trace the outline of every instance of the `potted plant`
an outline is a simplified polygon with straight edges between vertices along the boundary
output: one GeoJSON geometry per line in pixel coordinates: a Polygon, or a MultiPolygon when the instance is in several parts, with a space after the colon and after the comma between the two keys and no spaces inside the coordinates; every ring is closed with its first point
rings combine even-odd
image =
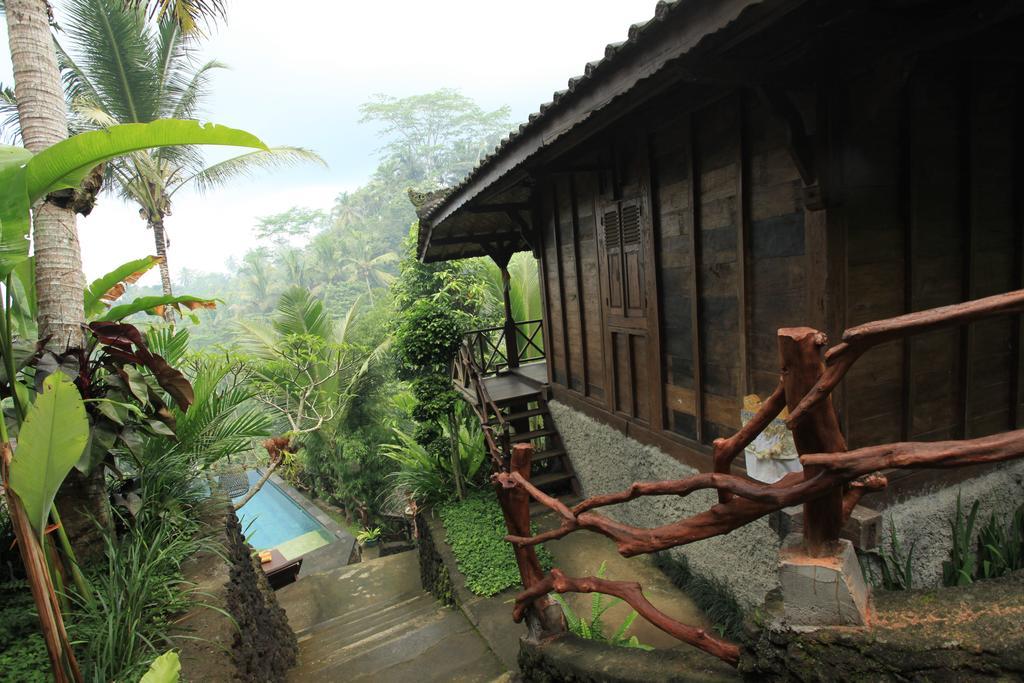
{"type": "Polygon", "coordinates": [[[379,543],[381,535],[381,529],[379,526],[374,528],[365,528],[357,533],[356,538],[360,545],[367,547],[371,547],[375,546],[379,543]]]}

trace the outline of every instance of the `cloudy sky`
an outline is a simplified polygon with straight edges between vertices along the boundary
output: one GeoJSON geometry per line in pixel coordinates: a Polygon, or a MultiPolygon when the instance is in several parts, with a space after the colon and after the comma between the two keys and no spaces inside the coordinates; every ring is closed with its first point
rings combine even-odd
{"type": "MultiPolygon", "coordinates": [[[[336,193],[361,185],[376,167],[374,129],[358,122],[358,106],[376,92],[401,97],[454,86],[489,110],[508,103],[515,121],[522,121],[587,62],[602,56],[605,44],[624,39],[629,24],[651,17],[655,0],[445,0],[421,1],[235,0],[229,4],[228,24],[220,27],[204,47],[205,57],[221,59],[231,70],[218,73],[205,118],[249,130],[271,144],[299,145],[318,151],[330,167],[294,168],[235,183],[229,188],[207,196],[179,193],[167,225],[171,244],[168,257],[175,273],[183,267],[206,271],[224,270],[227,258],[243,254],[251,245],[255,219],[296,206],[329,207],[336,193]]],[[[153,252],[152,238],[134,209],[106,195],[94,213],[80,222],[86,273],[91,279],[130,259],[153,252]]],[[[0,82],[12,83],[8,52],[0,49],[0,82]]],[[[61,1],[54,1],[59,22],[61,1]]]]}

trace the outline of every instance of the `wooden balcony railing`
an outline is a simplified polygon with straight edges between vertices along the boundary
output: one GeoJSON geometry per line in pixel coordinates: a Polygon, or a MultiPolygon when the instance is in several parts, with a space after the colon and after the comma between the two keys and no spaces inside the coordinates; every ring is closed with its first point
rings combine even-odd
{"type": "Polygon", "coordinates": [[[621,491],[587,498],[570,509],[529,482],[532,446],[517,443],[503,468],[492,476],[502,506],[525,590],[517,596],[513,612],[514,621],[526,619],[532,636],[564,630],[564,622],[548,597],[549,592],[599,592],[620,597],[656,627],[735,666],[740,658],[740,647],[704,630],[678,622],[656,609],[644,596],[640,584],[590,577],[570,578],[557,569],[543,573],[533,549],[535,545],[583,530],[598,533],[614,541],[623,557],[655,552],[727,533],[779,509],[804,504],[804,551],[810,556],[826,554],[838,540],[839,529],[865,494],[883,489],[889,483],[881,471],[896,468],[951,468],[1006,461],[1024,456],[1024,428],[971,440],[895,443],[847,451],[830,394],[857,359],[868,350],[887,341],[1001,315],[1024,313],[1024,290],[869,323],[845,331],[842,342],[821,355],[827,341],[824,334],[810,328],[788,328],[777,331],[781,371],[779,385],[757,413],[734,436],[714,441],[714,471],[676,480],[638,482],[621,491]],[[788,406],[788,422],[804,471],[790,473],[772,485],[730,474],[731,462],[788,406]],[[651,529],[632,527],[600,514],[597,509],[646,496],[668,495],[685,496],[702,489],[716,489],[719,502],[703,512],[651,529]],[[531,498],[556,512],[561,519],[560,527],[538,534],[531,533],[529,506],[531,498]]]}
{"type": "Polygon", "coordinates": [[[512,327],[515,333],[510,345],[505,326],[484,328],[467,332],[464,337],[464,345],[469,349],[476,364],[484,377],[491,376],[523,364],[544,359],[543,320],[530,320],[513,323],[512,327]],[[510,357],[514,359],[511,363],[510,357]]]}

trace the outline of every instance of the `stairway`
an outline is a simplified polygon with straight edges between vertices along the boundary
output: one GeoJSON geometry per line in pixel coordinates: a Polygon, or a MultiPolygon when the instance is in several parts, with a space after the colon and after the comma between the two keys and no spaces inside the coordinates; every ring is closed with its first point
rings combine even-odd
{"type": "Polygon", "coordinates": [[[421,588],[417,553],[407,552],[303,577],[298,581],[277,591],[277,597],[298,637],[299,643],[298,663],[290,674],[290,680],[304,683],[312,681],[371,681],[382,683],[404,683],[408,681],[491,681],[503,677],[505,670],[478,632],[460,611],[446,608],[421,588]]]}
{"type": "MultiPolygon", "coordinates": [[[[537,386],[533,391],[511,398],[494,401],[511,428],[511,444],[530,443],[534,448],[533,465],[531,471],[531,482],[546,493],[560,498],[580,496],[580,487],[562,439],[549,410],[544,388],[537,386]]],[[[497,425],[497,419],[491,418],[490,425],[497,425]]]]}

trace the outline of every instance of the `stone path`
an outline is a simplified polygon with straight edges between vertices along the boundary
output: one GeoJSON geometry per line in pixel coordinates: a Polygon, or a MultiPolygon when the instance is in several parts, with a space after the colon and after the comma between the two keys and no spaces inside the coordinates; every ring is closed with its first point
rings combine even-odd
{"type": "Polygon", "coordinates": [[[277,591],[277,597],[299,639],[299,660],[290,677],[291,681],[371,681],[382,683],[416,681],[491,681],[505,676],[505,669],[476,630],[461,612],[444,607],[421,589],[417,553],[408,552],[309,575],[277,591]]]}

